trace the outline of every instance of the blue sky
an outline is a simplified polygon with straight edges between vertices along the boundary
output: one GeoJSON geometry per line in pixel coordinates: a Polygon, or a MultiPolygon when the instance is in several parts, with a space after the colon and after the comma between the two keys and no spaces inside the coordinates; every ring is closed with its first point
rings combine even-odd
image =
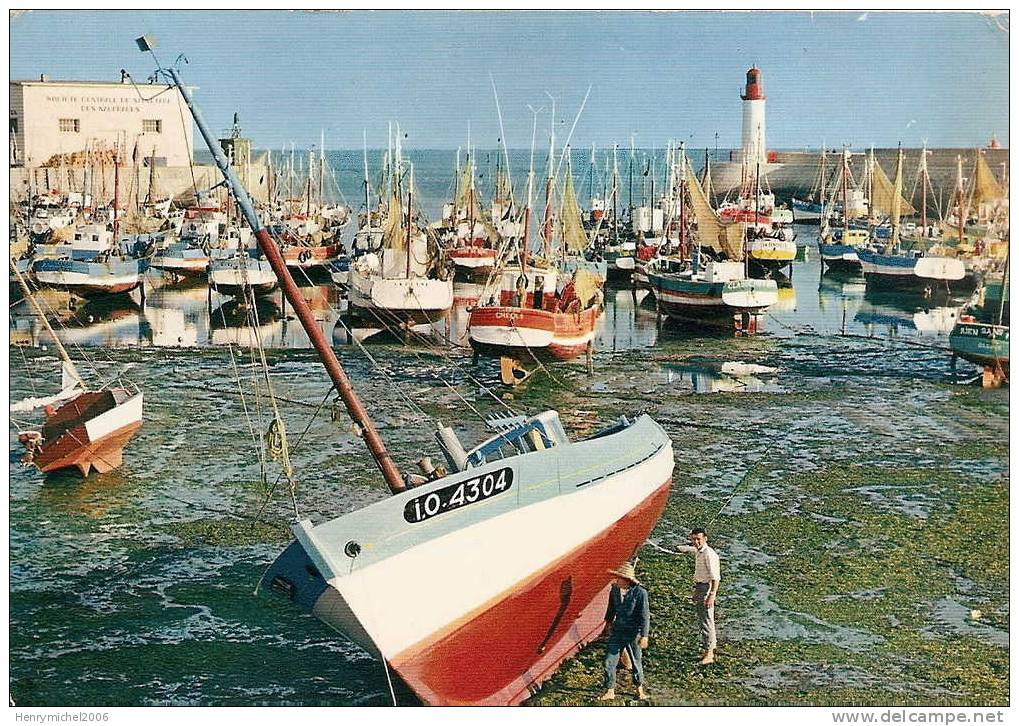
{"type": "Polygon", "coordinates": [[[550,106],[546,91],[557,98],[558,135],[564,138],[589,84],[594,86],[573,140],[573,146],[627,144],[632,133],[641,147],[661,146],[671,137],[699,147],[738,145],[741,119],[739,92],[747,68],[754,62],[762,68],[768,103],[768,146],[779,150],[834,145],[918,146],[925,137],[931,146],[985,145],[993,132],[1008,145],[1008,20],[963,13],[772,13],[754,12],[648,13],[163,11],[34,11],[11,19],[10,78],[117,79],[122,67],[141,80],[153,69],[150,59],[136,50],[133,39],[144,32],[158,36],[160,59],[167,64],[183,52],[191,61],[183,70],[213,128],[226,128],[235,110],[257,146],[316,143],[323,128],[329,148],[359,148],[366,127],[370,147],[385,146],[387,120],[400,121],[409,148],[455,148],[463,143],[470,119],[473,139],[481,147],[496,145],[499,129],[489,75],[497,81],[509,145],[521,149],[530,144],[531,115],[526,105],[547,107],[539,119],[539,146],[547,135],[550,106]]]}

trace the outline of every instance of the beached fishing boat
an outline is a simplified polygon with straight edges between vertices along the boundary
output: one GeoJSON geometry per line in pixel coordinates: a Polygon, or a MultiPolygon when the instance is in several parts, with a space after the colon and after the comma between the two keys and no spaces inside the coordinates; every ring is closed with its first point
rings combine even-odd
{"type": "Polygon", "coordinates": [[[121,466],[123,449],[142,424],[143,393],[134,385],[108,385],[96,390],[90,390],[36,301],[24,278],[12,262],[11,268],[30,303],[54,342],[62,361],[61,390],[53,395],[25,399],[10,405],[10,414],[21,414],[42,408],[45,412],[45,420],[40,430],[21,431],[18,438],[27,449],[22,461],[36,466],[41,472],[48,473],[75,468],[85,477],[93,470],[104,473],[121,466]]]}
{"type": "MultiPolygon", "coordinates": [[[[500,236],[478,197],[474,156],[468,135],[466,160],[461,168],[458,152],[456,187],[453,202],[445,207],[441,230],[444,239],[448,257],[460,275],[468,279],[484,279],[495,267],[500,236]]],[[[501,200],[496,211],[501,215],[498,219],[510,214],[509,201],[507,197],[501,200]]],[[[506,196],[506,190],[500,190],[502,196],[506,196]]]]}
{"type": "MultiPolygon", "coordinates": [[[[441,427],[437,435],[449,468],[442,470],[422,465],[427,477],[402,476],[254,209],[174,68],[168,72],[180,91],[291,304],[394,496],[317,525],[303,518],[293,524],[295,539],[270,566],[259,583],[259,591],[277,595],[311,613],[387,664],[427,704],[517,704],[529,696],[565,660],[602,631],[609,589],[609,569],[631,558],[655,526],[668,498],[674,464],[671,442],[665,431],[647,415],[621,420],[589,438],[571,443],[555,411],[493,420],[494,436],[467,451],[450,427],[441,427]],[[436,587],[440,573],[461,573],[457,587],[436,587]]],[[[138,44],[148,50],[151,42],[144,38],[138,44]]]]}
{"type": "Polygon", "coordinates": [[[114,255],[108,253],[89,260],[73,259],[69,257],[36,259],[32,265],[32,275],[39,284],[58,289],[66,290],[82,297],[88,297],[126,293],[136,288],[141,284],[143,275],[148,266],[148,261],[131,257],[125,254],[114,255]]]}
{"type": "Polygon", "coordinates": [[[177,278],[205,277],[208,272],[210,250],[220,246],[220,232],[227,222],[227,217],[213,197],[207,191],[197,194],[196,204],[184,210],[179,238],[157,249],[151,260],[151,266],[177,278]]]}
{"type": "Polygon", "coordinates": [[[557,269],[547,267],[522,269],[518,266],[508,266],[501,273],[498,304],[481,304],[471,310],[468,330],[471,347],[477,352],[502,356],[524,362],[544,358],[571,360],[589,351],[594,337],[595,326],[602,309],[602,296],[598,279],[590,273],[582,270],[574,273],[566,284],[557,290],[557,269]]]}
{"type": "Polygon", "coordinates": [[[981,366],[985,369],[985,385],[998,385],[1008,378],[1009,370],[1009,326],[977,321],[973,316],[964,316],[953,328],[949,337],[949,345],[954,355],[981,366]]]}

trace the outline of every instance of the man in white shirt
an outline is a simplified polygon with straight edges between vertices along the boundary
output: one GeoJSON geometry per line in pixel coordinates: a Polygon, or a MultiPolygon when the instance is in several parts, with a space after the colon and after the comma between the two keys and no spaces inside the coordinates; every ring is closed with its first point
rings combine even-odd
{"type": "Polygon", "coordinates": [[[717,640],[714,619],[714,606],[720,579],[720,563],[718,554],[707,543],[707,536],[704,529],[696,528],[691,531],[690,537],[691,545],[684,545],[677,548],[680,553],[693,555],[695,559],[693,601],[695,605],[703,652],[700,662],[701,666],[715,663],[714,653],[717,640]]]}

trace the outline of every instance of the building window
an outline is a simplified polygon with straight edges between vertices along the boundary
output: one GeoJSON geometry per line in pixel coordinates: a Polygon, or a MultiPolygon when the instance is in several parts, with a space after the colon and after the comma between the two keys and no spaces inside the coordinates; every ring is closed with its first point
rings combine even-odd
{"type": "Polygon", "coordinates": [[[18,134],[18,117],[15,115],[10,115],[9,133],[14,134],[18,134]]]}
{"type": "Polygon", "coordinates": [[[80,133],[80,119],[59,119],[59,129],[61,132],[74,133],[80,133]]]}
{"type": "Polygon", "coordinates": [[[161,133],[162,129],[162,121],[158,119],[145,119],[142,123],[142,129],[143,133],[161,133]]]}

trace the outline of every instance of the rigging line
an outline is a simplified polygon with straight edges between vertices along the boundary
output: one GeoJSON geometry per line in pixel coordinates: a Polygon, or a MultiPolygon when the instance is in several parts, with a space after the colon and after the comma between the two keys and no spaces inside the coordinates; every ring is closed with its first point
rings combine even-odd
{"type": "MultiPolygon", "coordinates": [[[[270,432],[272,426],[276,426],[276,432],[280,440],[280,449],[279,456],[283,470],[288,481],[295,517],[299,517],[299,510],[296,499],[296,483],[293,476],[293,471],[287,439],[285,425],[277,405],[272,385],[265,353],[260,334],[256,325],[254,331],[261,364],[261,368],[273,414],[273,422],[270,426],[270,432]]],[[[254,304],[254,289],[249,286],[251,300],[254,304]]],[[[252,310],[257,323],[257,311],[252,303],[252,310]]]]}
{"type": "MultiPolygon", "coordinates": [[[[466,377],[473,383],[479,386],[486,394],[494,399],[510,413],[518,416],[518,412],[508,405],[503,399],[498,396],[487,386],[459,364],[449,353],[445,351],[439,346],[433,346],[440,356],[455,367],[466,377]]],[[[421,302],[414,291],[412,290],[413,295],[418,304],[421,311],[429,321],[429,323],[434,325],[427,313],[423,310],[421,302]]]]}
{"type": "MultiPolygon", "coordinates": [[[[44,324],[48,322],[49,317],[47,313],[52,316],[53,320],[59,327],[65,331],[69,330],[68,326],[64,324],[59,315],[58,311],[45,300],[36,295],[33,297],[43,310],[44,324]]],[[[94,375],[98,378],[103,377],[96,365],[94,359],[85,352],[81,345],[75,342],[69,343],[79,356],[91,370],[94,375]]],[[[111,364],[115,362],[102,348],[97,349],[102,351],[111,364]]],[[[41,288],[37,286],[36,293],[40,292],[41,288]]],[[[36,313],[32,311],[33,317],[36,313]]]]}
{"type": "MultiPolygon", "coordinates": [[[[325,302],[330,311],[337,315],[337,319],[359,350],[367,359],[386,379],[398,394],[404,398],[411,408],[427,419],[434,420],[404,391],[402,387],[380,363],[375,359],[347,325],[341,312],[334,307],[326,297],[325,302]]],[[[310,284],[314,285],[304,268],[299,268],[303,276],[310,284]]],[[[379,320],[387,330],[388,328],[380,318],[379,320]]]]}
{"type": "Polygon", "coordinates": [[[258,438],[248,409],[246,400],[240,378],[240,374],[237,367],[232,344],[228,342],[227,346],[230,353],[232,369],[234,373],[238,386],[238,393],[242,404],[242,408],[253,444],[258,447],[258,438]]]}
{"type": "MultiPolygon", "coordinates": [[[[245,403],[244,409],[252,439],[258,455],[261,475],[262,479],[265,480],[265,463],[263,447],[259,436],[256,433],[245,403]]],[[[239,392],[243,401],[243,386],[231,343],[227,340],[227,346],[231,356],[232,366],[239,392]]],[[[260,410],[257,383],[257,378],[253,377],[253,389],[255,397],[256,413],[259,419],[259,431],[262,427],[263,421],[260,410]]],[[[228,328],[223,304],[218,308],[224,329],[228,328]]]]}
{"type": "MultiPolygon", "coordinates": [[[[298,437],[296,442],[290,450],[291,454],[295,453],[299,450],[300,446],[311,427],[321,409],[325,405],[335,388],[331,385],[320,402],[315,411],[309,419],[304,429],[298,437]]],[[[259,516],[262,513],[272,497],[283,473],[279,472],[275,480],[271,486],[262,505],[259,510],[259,516]]]]}

